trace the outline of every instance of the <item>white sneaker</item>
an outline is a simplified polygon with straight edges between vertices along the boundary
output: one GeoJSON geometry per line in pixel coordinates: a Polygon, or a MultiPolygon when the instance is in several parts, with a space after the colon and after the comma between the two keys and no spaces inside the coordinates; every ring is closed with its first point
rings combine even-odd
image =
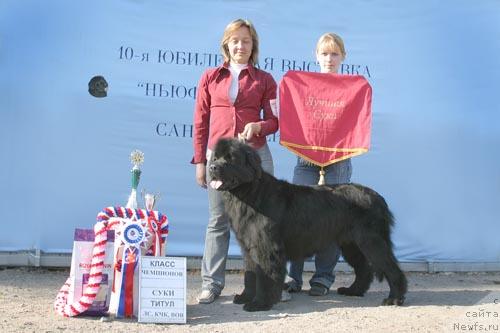
{"type": "Polygon", "coordinates": [[[219,295],[214,292],[215,291],[209,290],[202,290],[200,294],[198,295],[197,299],[199,304],[209,304],[213,302],[219,295]]]}
{"type": "Polygon", "coordinates": [[[287,291],[283,290],[282,292],[280,301],[283,302],[287,302],[291,300],[292,298],[292,294],[287,291]]]}

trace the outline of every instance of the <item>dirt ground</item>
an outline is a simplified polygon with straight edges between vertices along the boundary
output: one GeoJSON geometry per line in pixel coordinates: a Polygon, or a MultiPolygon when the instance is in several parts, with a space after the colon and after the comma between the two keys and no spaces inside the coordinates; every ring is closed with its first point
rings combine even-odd
{"type": "MultiPolygon", "coordinates": [[[[188,275],[187,310],[187,324],[140,324],[134,319],[104,321],[93,317],[64,318],[54,313],[53,304],[56,295],[68,276],[70,270],[56,270],[25,268],[0,268],[0,332],[197,332],[288,332],[425,332],[500,331],[500,273],[440,273],[436,274],[408,273],[409,287],[406,304],[401,307],[379,305],[388,292],[388,284],[375,282],[365,297],[347,297],[338,295],[332,291],[328,296],[316,297],[307,296],[307,288],[298,294],[294,294],[291,301],[277,304],[271,311],[251,313],[243,311],[241,306],[232,304],[232,296],[242,288],[243,275],[238,272],[228,273],[226,287],[220,297],[211,305],[198,305],[195,299],[201,285],[199,271],[190,271],[188,275]]],[[[350,284],[353,278],[352,274],[339,273],[332,289],[350,284]]]]}

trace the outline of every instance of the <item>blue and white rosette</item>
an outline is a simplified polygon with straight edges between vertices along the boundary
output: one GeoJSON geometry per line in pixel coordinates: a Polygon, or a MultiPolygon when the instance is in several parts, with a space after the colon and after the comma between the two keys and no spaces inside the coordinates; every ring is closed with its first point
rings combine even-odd
{"type": "Polygon", "coordinates": [[[130,223],[126,223],[120,236],[123,247],[122,264],[121,269],[122,275],[121,284],[118,289],[119,291],[119,299],[117,313],[117,317],[132,317],[134,312],[134,306],[133,302],[134,298],[134,285],[135,271],[139,262],[141,254],[141,247],[143,247],[147,239],[147,231],[139,222],[130,220],[130,223]]]}

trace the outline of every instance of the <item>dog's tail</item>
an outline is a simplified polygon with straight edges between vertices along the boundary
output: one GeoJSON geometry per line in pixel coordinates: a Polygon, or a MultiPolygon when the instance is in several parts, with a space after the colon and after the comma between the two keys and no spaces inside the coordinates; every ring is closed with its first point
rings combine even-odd
{"type": "MultiPolygon", "coordinates": [[[[393,244],[391,238],[392,229],[394,225],[394,218],[393,214],[390,210],[386,204],[386,210],[384,213],[384,223],[382,223],[383,231],[382,229],[382,234],[385,240],[391,251],[392,253],[393,249],[393,244]]],[[[385,199],[384,202],[385,204],[385,199]]]]}
{"type": "MultiPolygon", "coordinates": [[[[391,238],[392,229],[394,225],[394,216],[387,204],[385,200],[382,196],[378,196],[379,200],[381,200],[380,208],[381,206],[380,217],[381,222],[377,224],[380,234],[385,242],[389,250],[391,256],[390,260],[396,262],[397,264],[397,260],[394,255],[393,248],[393,244],[391,238]]],[[[374,271],[375,275],[379,282],[383,281],[384,276],[383,272],[379,271],[374,271]]]]}

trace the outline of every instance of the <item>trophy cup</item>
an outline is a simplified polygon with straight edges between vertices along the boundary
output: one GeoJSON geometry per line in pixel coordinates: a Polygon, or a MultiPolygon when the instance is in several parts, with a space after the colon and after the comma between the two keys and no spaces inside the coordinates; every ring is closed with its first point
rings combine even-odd
{"type": "Polygon", "coordinates": [[[131,172],[132,177],[131,178],[131,183],[132,189],[128,201],[126,205],[127,208],[138,209],[137,198],[137,189],[140,179],[141,171],[139,167],[144,161],[144,154],[138,150],[133,150],[130,156],[131,162],[133,165],[131,172]]]}
{"type": "Polygon", "coordinates": [[[144,188],[141,192],[142,197],[144,201],[144,203],[145,209],[149,211],[154,209],[154,207],[157,201],[160,197],[160,194],[158,193],[154,194],[152,193],[148,193],[144,188]]]}

